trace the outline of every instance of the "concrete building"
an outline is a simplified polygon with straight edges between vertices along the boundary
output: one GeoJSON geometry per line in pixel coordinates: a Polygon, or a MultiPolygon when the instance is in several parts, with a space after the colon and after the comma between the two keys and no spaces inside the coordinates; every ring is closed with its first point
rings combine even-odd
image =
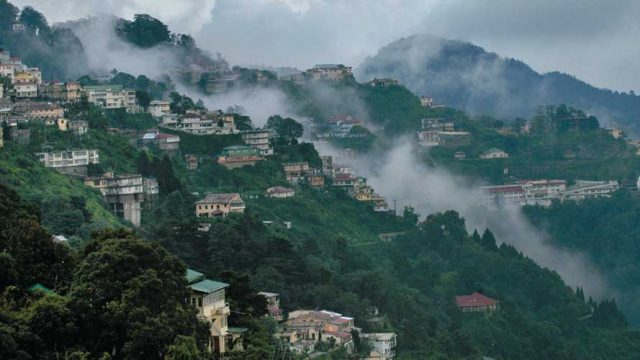
{"type": "Polygon", "coordinates": [[[225,218],[230,212],[243,213],[245,209],[245,204],[244,202],[238,193],[219,193],[215,194],[209,194],[203,199],[195,203],[196,217],[219,218],[225,218]]]}
{"type": "Polygon", "coordinates": [[[480,159],[491,159],[508,158],[509,156],[510,155],[502,150],[496,148],[492,148],[490,149],[485,151],[481,154],[479,155],[480,159]]]}
{"type": "Polygon", "coordinates": [[[16,98],[36,98],[38,95],[38,85],[34,81],[30,83],[19,83],[13,85],[16,98]]]}
{"type": "Polygon", "coordinates": [[[238,168],[244,166],[253,166],[256,162],[264,160],[264,159],[255,148],[243,145],[233,145],[224,148],[217,159],[217,163],[229,169],[238,168]]]}
{"type": "Polygon", "coordinates": [[[453,118],[422,118],[421,121],[421,126],[422,130],[429,131],[442,131],[451,132],[455,131],[455,122],[453,118]]]}
{"type": "Polygon", "coordinates": [[[82,88],[82,93],[90,103],[105,109],[126,109],[127,112],[136,112],[138,108],[135,90],[125,89],[121,86],[117,85],[97,85],[93,86],[86,86],[82,88]]]}
{"type": "Polygon", "coordinates": [[[283,320],[282,311],[280,305],[280,299],[278,293],[263,292],[259,292],[258,295],[261,295],[266,298],[267,302],[267,314],[277,320],[283,320]]]}
{"type": "Polygon", "coordinates": [[[620,187],[618,181],[613,180],[611,181],[596,181],[576,180],[574,184],[570,186],[563,192],[559,194],[562,199],[571,200],[581,200],[590,198],[605,197],[610,197],[613,192],[617,191],[620,187]]]}
{"type": "Polygon", "coordinates": [[[348,79],[353,79],[352,68],[341,64],[320,64],[313,67],[305,71],[305,77],[312,80],[342,81],[348,79]]]}
{"type": "Polygon", "coordinates": [[[266,192],[266,196],[272,198],[284,198],[293,197],[295,194],[295,190],[291,188],[287,188],[279,186],[275,186],[277,187],[272,187],[267,189],[266,192]]]}
{"type": "Polygon", "coordinates": [[[471,133],[462,131],[434,131],[430,130],[428,131],[422,131],[418,132],[418,138],[420,145],[428,147],[441,146],[456,147],[469,145],[471,141],[471,133]]]}
{"type": "Polygon", "coordinates": [[[295,162],[291,163],[283,163],[282,166],[284,174],[288,182],[292,184],[297,184],[301,182],[305,177],[307,172],[310,170],[308,162],[295,162]]]}
{"type": "Polygon", "coordinates": [[[395,350],[397,343],[396,339],[397,337],[395,333],[367,333],[360,335],[361,339],[368,342],[372,346],[371,352],[376,352],[379,356],[374,359],[387,360],[392,360],[395,356],[395,350]]]}
{"type": "Polygon", "coordinates": [[[202,110],[192,110],[181,116],[176,116],[172,114],[163,115],[161,122],[162,127],[183,131],[195,135],[222,135],[235,134],[239,132],[235,126],[235,119],[233,114],[228,114],[218,111],[211,112],[202,110]]]}
{"type": "Polygon", "coordinates": [[[151,114],[153,116],[159,118],[165,115],[167,115],[171,113],[170,106],[170,102],[166,101],[154,100],[152,101],[151,101],[148,107],[147,112],[151,114]]]}
{"type": "Polygon", "coordinates": [[[367,84],[372,87],[383,87],[396,86],[399,84],[397,80],[389,78],[385,78],[377,79],[379,78],[374,78],[374,79],[368,82],[367,84]]]}
{"type": "Polygon", "coordinates": [[[115,175],[112,173],[108,173],[100,177],[89,177],[85,178],[85,185],[99,189],[113,214],[130,222],[135,226],[139,227],[141,223],[141,204],[145,199],[143,179],[141,175],[134,174],[132,175],[115,175]]]}
{"type": "Polygon", "coordinates": [[[83,135],[87,133],[89,129],[89,126],[88,121],[82,120],[73,120],[69,122],[69,128],[75,135],[79,136],[83,135]]]}
{"type": "Polygon", "coordinates": [[[187,302],[197,310],[197,316],[200,320],[205,321],[209,324],[209,334],[208,349],[218,357],[224,357],[224,354],[231,351],[243,351],[243,346],[242,336],[246,329],[229,327],[228,318],[231,312],[229,304],[226,300],[225,291],[229,284],[207,279],[203,273],[188,269],[186,275],[188,286],[191,291],[187,302]]]}
{"type": "Polygon", "coordinates": [[[315,343],[321,341],[334,341],[337,346],[343,345],[351,341],[351,331],[354,330],[358,331],[354,324],[354,319],[338,313],[324,310],[320,311],[312,310],[297,310],[289,313],[288,319],[284,325],[283,332],[296,333],[294,337],[289,336],[289,339],[295,338],[298,341],[308,341],[315,343]]]}
{"type": "Polygon", "coordinates": [[[179,151],[180,139],[179,135],[162,133],[155,130],[154,131],[150,131],[142,135],[138,140],[138,144],[140,148],[147,149],[154,146],[158,149],[171,155],[176,153],[179,151]]]}
{"type": "Polygon", "coordinates": [[[89,164],[99,164],[99,157],[98,150],[89,149],[82,149],[80,150],[71,150],[35,153],[36,155],[46,168],[53,168],[63,173],[71,175],[85,175],[89,164]]]}
{"type": "Polygon", "coordinates": [[[243,140],[247,145],[257,149],[262,156],[266,156],[273,155],[273,150],[270,143],[271,132],[268,130],[264,130],[256,129],[242,132],[241,135],[243,140]]]}
{"type": "Polygon", "coordinates": [[[40,102],[28,100],[16,102],[13,107],[14,114],[19,114],[31,119],[46,120],[55,120],[64,116],[64,109],[60,105],[48,102],[40,102]]]}
{"type": "Polygon", "coordinates": [[[40,96],[46,99],[58,101],[66,103],[74,103],[79,101],[81,96],[81,85],[76,82],[52,82],[50,83],[44,83],[39,86],[39,92],[40,96]]]}

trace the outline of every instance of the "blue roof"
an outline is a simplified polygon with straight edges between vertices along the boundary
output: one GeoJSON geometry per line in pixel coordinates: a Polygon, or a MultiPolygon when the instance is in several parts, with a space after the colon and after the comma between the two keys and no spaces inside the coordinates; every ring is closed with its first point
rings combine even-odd
{"type": "Polygon", "coordinates": [[[188,286],[195,291],[204,293],[209,294],[214,292],[225,288],[229,286],[229,284],[224,283],[211,280],[206,279],[193,283],[188,286]]]}

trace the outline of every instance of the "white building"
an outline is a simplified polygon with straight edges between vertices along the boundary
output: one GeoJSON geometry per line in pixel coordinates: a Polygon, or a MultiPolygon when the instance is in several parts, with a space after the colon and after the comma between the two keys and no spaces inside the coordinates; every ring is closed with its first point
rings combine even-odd
{"type": "Polygon", "coordinates": [[[396,333],[370,333],[366,334],[362,334],[361,337],[362,339],[367,341],[372,347],[372,352],[376,352],[378,356],[374,358],[384,360],[392,360],[395,356],[395,348],[397,344],[396,337],[396,333]]]}
{"type": "Polygon", "coordinates": [[[36,155],[45,167],[54,168],[85,167],[90,164],[99,164],[99,157],[98,150],[88,150],[84,149],[82,150],[72,150],[49,152],[36,153],[36,155]]]}
{"type": "Polygon", "coordinates": [[[148,111],[152,116],[160,118],[165,115],[171,114],[170,113],[170,103],[167,101],[154,100],[150,102],[147,112],[148,111]]]}
{"type": "Polygon", "coordinates": [[[496,148],[492,148],[479,155],[480,159],[491,159],[504,158],[508,158],[509,154],[502,150],[496,148]]]}
{"type": "Polygon", "coordinates": [[[561,193],[562,199],[577,200],[600,197],[609,197],[611,194],[619,189],[619,183],[616,181],[596,181],[576,180],[575,184],[569,187],[565,192],[561,193]]]}
{"type": "Polygon", "coordinates": [[[260,155],[264,156],[273,155],[273,149],[271,148],[270,139],[271,132],[268,130],[262,130],[258,129],[256,130],[252,130],[246,131],[241,134],[243,140],[247,145],[259,150],[260,155]]]}
{"type": "Polygon", "coordinates": [[[277,187],[272,187],[268,189],[267,188],[266,195],[267,197],[274,198],[284,198],[293,197],[295,194],[295,190],[291,188],[287,188],[279,186],[275,186],[277,187]]]}
{"type": "Polygon", "coordinates": [[[118,85],[101,85],[97,86],[84,86],[82,92],[85,97],[86,95],[88,102],[105,109],[125,109],[129,112],[134,112],[138,109],[135,90],[125,89],[118,85]]]}
{"type": "Polygon", "coordinates": [[[17,98],[36,98],[38,95],[38,85],[34,81],[30,83],[17,83],[13,85],[14,87],[15,94],[17,98]]]}
{"type": "Polygon", "coordinates": [[[318,80],[341,81],[352,77],[352,68],[341,64],[319,64],[321,65],[316,65],[312,68],[305,71],[306,76],[313,80],[318,80]]]}

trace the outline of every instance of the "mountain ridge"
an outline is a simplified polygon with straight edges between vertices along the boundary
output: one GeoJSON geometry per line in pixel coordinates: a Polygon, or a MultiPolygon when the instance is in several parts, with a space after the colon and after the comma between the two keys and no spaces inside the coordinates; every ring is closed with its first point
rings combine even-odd
{"type": "Polygon", "coordinates": [[[516,59],[502,57],[481,47],[465,41],[445,39],[423,34],[402,38],[383,47],[376,54],[365,59],[355,72],[358,79],[362,81],[378,77],[390,77],[398,80],[417,95],[426,95],[449,106],[459,108],[476,115],[489,115],[505,119],[520,117],[529,117],[534,114],[539,106],[562,103],[585,110],[596,115],[608,125],[620,127],[631,135],[640,135],[640,124],[636,121],[640,116],[640,97],[632,93],[625,93],[595,87],[571,75],[560,72],[539,73],[524,62],[516,59]]]}

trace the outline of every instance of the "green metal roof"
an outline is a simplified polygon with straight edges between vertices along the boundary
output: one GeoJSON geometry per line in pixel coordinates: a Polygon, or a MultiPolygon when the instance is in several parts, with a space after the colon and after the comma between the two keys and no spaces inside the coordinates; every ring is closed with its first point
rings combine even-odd
{"type": "Polygon", "coordinates": [[[42,291],[47,294],[52,293],[53,293],[53,290],[50,289],[43,285],[39,283],[37,283],[28,288],[28,290],[29,292],[42,291]]]}
{"type": "Polygon", "coordinates": [[[190,284],[189,286],[192,290],[208,294],[220,290],[229,286],[229,284],[224,283],[206,279],[200,281],[190,284]]]}
{"type": "Polygon", "coordinates": [[[189,284],[201,280],[205,278],[205,276],[204,274],[197,271],[191,269],[187,269],[186,275],[186,279],[189,284]]]}

